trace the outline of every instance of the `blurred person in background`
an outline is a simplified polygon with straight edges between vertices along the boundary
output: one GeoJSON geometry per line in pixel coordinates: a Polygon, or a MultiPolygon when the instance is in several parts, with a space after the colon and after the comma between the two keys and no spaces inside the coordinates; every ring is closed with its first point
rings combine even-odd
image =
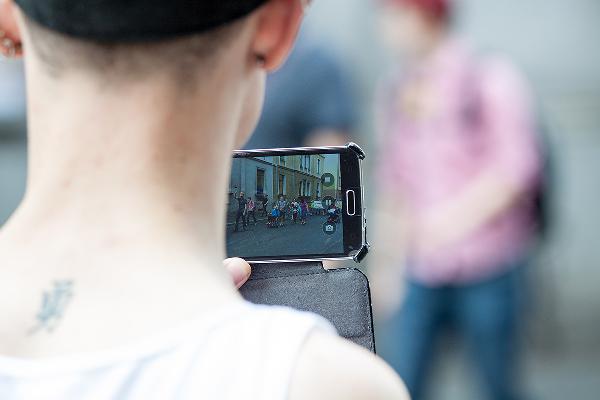
{"type": "Polygon", "coordinates": [[[447,323],[456,326],[466,341],[488,397],[495,400],[519,400],[517,335],[522,309],[520,298],[524,289],[522,278],[535,230],[535,218],[531,200],[539,182],[541,158],[536,130],[536,118],[528,85],[511,63],[497,57],[478,57],[463,43],[451,34],[452,3],[448,0],[381,0],[382,28],[386,41],[399,55],[404,65],[382,84],[377,107],[381,131],[378,173],[379,180],[377,245],[380,249],[372,274],[376,307],[383,321],[381,352],[405,380],[414,400],[422,399],[434,356],[436,338],[447,323]],[[403,273],[406,279],[403,304],[399,308],[400,278],[403,273]],[[404,242],[406,250],[398,251],[404,242]]]}
{"type": "MultiPolygon", "coordinates": [[[[259,118],[267,72],[277,69],[290,51],[308,2],[301,0],[205,0],[201,2],[148,0],[79,0],[74,8],[71,0],[0,0],[0,56],[24,59],[27,81],[30,164],[26,197],[0,233],[0,394],[1,400],[42,398],[63,399],[365,399],[406,399],[402,383],[390,368],[368,351],[336,336],[334,327],[318,316],[285,308],[254,305],[243,300],[223,266],[226,204],[222,196],[227,189],[232,151],[245,143],[259,118]]],[[[250,275],[250,265],[239,259],[225,262],[238,288],[250,275]]]]}
{"type": "Polygon", "coordinates": [[[293,52],[283,66],[268,77],[263,111],[257,127],[252,137],[246,145],[248,149],[281,147],[324,146],[343,145],[350,141],[356,120],[351,82],[343,64],[326,44],[318,41],[311,31],[303,27],[293,52]]]}
{"type": "Polygon", "coordinates": [[[0,82],[0,138],[10,135],[23,135],[25,128],[25,107],[23,74],[21,62],[4,60],[0,60],[0,75],[4,77],[0,82]]]}
{"type": "Polygon", "coordinates": [[[25,189],[26,159],[25,161],[26,146],[25,97],[22,64],[14,60],[4,60],[0,59],[0,106],[0,227],[4,223],[21,199],[25,189]]]}

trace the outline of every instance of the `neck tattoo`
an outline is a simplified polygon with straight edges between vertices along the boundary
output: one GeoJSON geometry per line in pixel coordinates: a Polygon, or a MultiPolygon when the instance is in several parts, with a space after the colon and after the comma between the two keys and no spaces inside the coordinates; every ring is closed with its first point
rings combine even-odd
{"type": "Polygon", "coordinates": [[[36,321],[36,325],[28,333],[33,334],[43,331],[51,334],[56,328],[64,314],[66,308],[70,302],[73,296],[73,281],[69,280],[54,281],[53,289],[43,292],[41,306],[35,317],[36,321]]]}

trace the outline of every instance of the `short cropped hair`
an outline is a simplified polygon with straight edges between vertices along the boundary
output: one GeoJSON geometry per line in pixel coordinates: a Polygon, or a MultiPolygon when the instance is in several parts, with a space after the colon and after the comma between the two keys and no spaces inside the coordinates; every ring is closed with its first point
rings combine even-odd
{"type": "Polygon", "coordinates": [[[199,66],[210,62],[222,49],[226,48],[240,28],[241,20],[214,29],[206,32],[162,40],[142,42],[106,42],[76,38],[53,31],[26,17],[26,25],[31,37],[35,51],[52,76],[58,77],[72,69],[86,69],[105,75],[110,79],[140,79],[158,71],[166,71],[172,74],[174,78],[182,83],[190,84],[189,79],[193,73],[197,72],[199,66]]]}

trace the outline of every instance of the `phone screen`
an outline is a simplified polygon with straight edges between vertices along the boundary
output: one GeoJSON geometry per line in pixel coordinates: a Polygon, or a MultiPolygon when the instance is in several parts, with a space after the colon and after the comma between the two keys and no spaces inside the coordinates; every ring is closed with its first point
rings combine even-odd
{"type": "Polygon", "coordinates": [[[343,166],[340,153],[265,155],[255,154],[233,159],[228,197],[226,242],[228,255],[250,259],[277,259],[315,257],[339,257],[345,255],[344,232],[344,198],[342,179],[343,166]]]}

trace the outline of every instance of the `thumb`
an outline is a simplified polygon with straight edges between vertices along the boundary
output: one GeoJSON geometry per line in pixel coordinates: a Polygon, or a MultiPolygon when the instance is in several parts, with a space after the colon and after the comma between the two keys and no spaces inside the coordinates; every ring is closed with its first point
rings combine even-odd
{"type": "Polygon", "coordinates": [[[239,258],[232,258],[224,260],[224,266],[228,271],[236,287],[239,288],[247,281],[251,273],[251,268],[249,264],[244,260],[239,258]]]}

